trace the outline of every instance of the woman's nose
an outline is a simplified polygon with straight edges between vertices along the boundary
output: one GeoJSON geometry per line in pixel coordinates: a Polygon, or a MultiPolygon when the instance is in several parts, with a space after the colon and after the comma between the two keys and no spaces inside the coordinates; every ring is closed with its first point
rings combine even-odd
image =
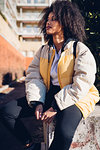
{"type": "Polygon", "coordinates": [[[48,19],[47,24],[50,24],[51,22],[51,20],[49,20],[48,19]]]}

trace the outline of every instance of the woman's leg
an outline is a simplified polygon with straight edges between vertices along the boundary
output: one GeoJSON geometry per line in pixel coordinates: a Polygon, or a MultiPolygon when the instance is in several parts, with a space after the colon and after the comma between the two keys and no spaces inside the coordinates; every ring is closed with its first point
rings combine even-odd
{"type": "MultiPolygon", "coordinates": [[[[14,101],[9,102],[3,106],[0,110],[0,118],[4,125],[16,136],[23,145],[26,145],[28,141],[31,142],[31,137],[24,125],[21,121],[19,116],[22,116],[20,115],[22,111],[23,111],[22,106],[24,106],[24,109],[28,114],[27,107],[29,106],[26,106],[27,102],[26,104],[26,100],[27,99],[23,98],[21,99],[17,101],[14,100],[14,101]],[[19,102],[20,100],[20,102],[22,105],[19,104],[19,102]]],[[[22,113],[23,115],[24,113],[24,112],[22,113]]]]}
{"type": "Polygon", "coordinates": [[[57,114],[57,120],[56,124],[55,131],[54,139],[49,149],[50,150],[69,150],[70,146],[72,142],[73,137],[76,129],[79,123],[82,118],[82,114],[80,110],[78,109],[76,105],[72,105],[74,106],[71,106],[65,109],[57,114]]]}

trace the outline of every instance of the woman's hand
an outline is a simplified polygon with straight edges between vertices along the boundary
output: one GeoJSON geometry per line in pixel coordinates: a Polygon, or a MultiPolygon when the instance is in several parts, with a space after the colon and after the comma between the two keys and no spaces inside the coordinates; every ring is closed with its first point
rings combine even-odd
{"type": "Polygon", "coordinates": [[[35,113],[37,120],[41,119],[43,110],[43,106],[44,105],[40,104],[36,106],[35,113]]]}
{"type": "Polygon", "coordinates": [[[47,111],[43,113],[41,120],[46,121],[44,122],[50,124],[52,121],[54,117],[57,113],[51,106],[47,111]]]}

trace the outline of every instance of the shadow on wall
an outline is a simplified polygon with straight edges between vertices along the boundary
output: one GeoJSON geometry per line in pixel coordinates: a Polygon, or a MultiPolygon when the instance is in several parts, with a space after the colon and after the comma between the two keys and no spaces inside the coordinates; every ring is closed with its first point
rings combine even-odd
{"type": "Polygon", "coordinates": [[[12,82],[12,73],[8,73],[10,72],[7,73],[3,75],[2,85],[4,85],[8,84],[12,82]]]}
{"type": "MultiPolygon", "coordinates": [[[[4,73],[2,81],[2,85],[6,85],[12,83],[12,82],[17,80],[18,78],[17,73],[15,73],[14,80],[12,74],[12,73],[9,72],[5,74],[4,73]]],[[[26,76],[26,73],[27,72],[23,71],[23,76],[26,76]]]]}

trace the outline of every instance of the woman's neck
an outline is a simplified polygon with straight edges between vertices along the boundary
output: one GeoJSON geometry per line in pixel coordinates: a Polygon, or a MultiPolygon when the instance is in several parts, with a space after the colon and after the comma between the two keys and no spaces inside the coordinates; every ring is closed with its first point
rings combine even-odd
{"type": "Polygon", "coordinates": [[[54,35],[53,38],[53,42],[55,46],[57,51],[59,51],[62,47],[64,43],[64,36],[62,35],[58,36],[60,35],[54,35]]]}

